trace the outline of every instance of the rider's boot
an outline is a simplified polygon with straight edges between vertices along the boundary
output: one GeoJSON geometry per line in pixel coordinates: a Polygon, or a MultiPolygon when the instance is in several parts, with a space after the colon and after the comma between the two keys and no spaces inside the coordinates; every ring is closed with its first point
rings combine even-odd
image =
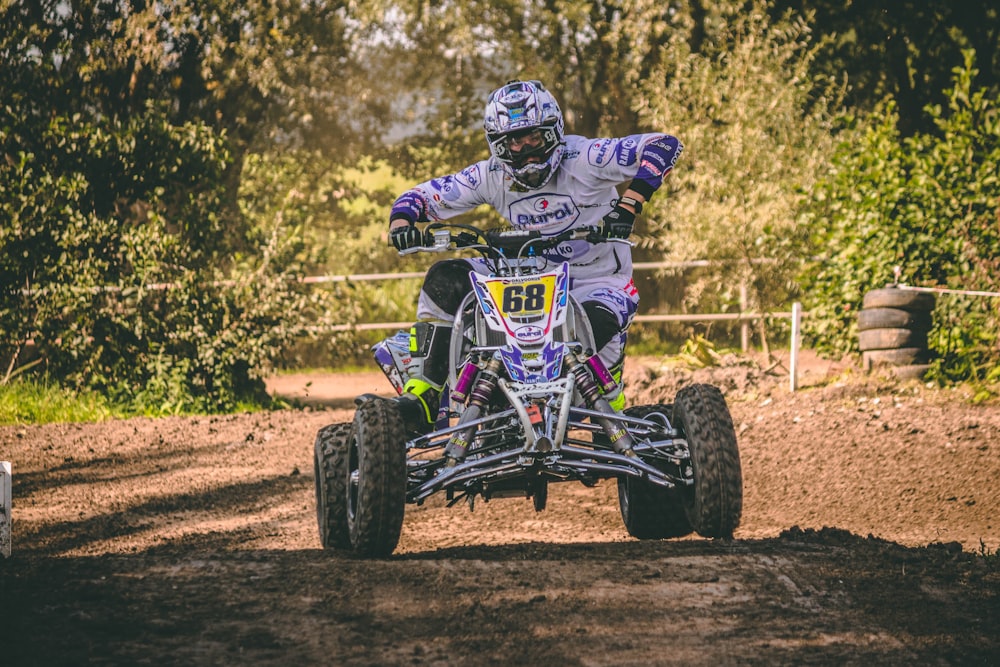
{"type": "Polygon", "coordinates": [[[411,368],[410,377],[404,385],[403,392],[396,400],[402,417],[407,428],[422,433],[431,431],[438,415],[441,392],[448,375],[448,356],[452,327],[444,323],[418,322],[410,329],[410,351],[414,362],[411,368]]]}
{"type": "Polygon", "coordinates": [[[626,397],[622,380],[624,364],[624,354],[619,361],[608,370],[616,384],[616,388],[609,392],[604,396],[614,410],[619,411],[623,410],[626,404],[626,397]]]}

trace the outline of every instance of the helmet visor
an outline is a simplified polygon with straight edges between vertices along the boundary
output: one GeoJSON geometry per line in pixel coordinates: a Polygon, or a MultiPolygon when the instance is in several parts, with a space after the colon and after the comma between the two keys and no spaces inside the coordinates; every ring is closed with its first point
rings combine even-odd
{"type": "Polygon", "coordinates": [[[538,127],[527,130],[511,133],[504,137],[506,148],[510,156],[511,164],[516,168],[520,167],[532,162],[541,162],[545,160],[546,148],[542,132],[538,127]]]}
{"type": "Polygon", "coordinates": [[[499,159],[517,169],[530,164],[538,164],[546,161],[558,145],[554,132],[551,128],[541,127],[534,127],[498,135],[493,135],[490,139],[495,154],[499,159]]]}

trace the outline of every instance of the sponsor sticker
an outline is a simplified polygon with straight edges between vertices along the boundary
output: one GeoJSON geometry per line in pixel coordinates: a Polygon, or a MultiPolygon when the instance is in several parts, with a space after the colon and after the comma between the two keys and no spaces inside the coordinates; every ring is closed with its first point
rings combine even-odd
{"type": "Polygon", "coordinates": [[[455,176],[456,181],[460,184],[472,190],[476,190],[482,182],[479,166],[478,164],[468,167],[455,176]]]}
{"type": "MultiPolygon", "coordinates": [[[[456,201],[460,196],[460,192],[453,177],[449,175],[444,177],[433,179],[430,183],[431,187],[438,191],[445,200],[452,201],[456,201]]],[[[440,200],[435,196],[436,202],[440,200]]]]}
{"type": "Polygon", "coordinates": [[[599,167],[604,167],[610,162],[614,154],[614,141],[611,139],[602,139],[592,142],[588,151],[588,160],[590,164],[599,167]]]}
{"type": "Polygon", "coordinates": [[[662,170],[658,167],[649,161],[644,159],[641,163],[640,168],[644,169],[653,174],[657,176],[662,176],[662,170]]]}
{"type": "Polygon", "coordinates": [[[619,143],[615,150],[617,163],[622,166],[629,166],[635,163],[637,155],[639,143],[634,137],[627,137],[619,143]]]}
{"type": "Polygon", "coordinates": [[[538,194],[521,199],[512,203],[509,209],[509,219],[518,227],[529,229],[540,229],[544,228],[546,232],[559,233],[571,227],[579,217],[580,213],[578,208],[571,196],[556,194],[538,194]]]}

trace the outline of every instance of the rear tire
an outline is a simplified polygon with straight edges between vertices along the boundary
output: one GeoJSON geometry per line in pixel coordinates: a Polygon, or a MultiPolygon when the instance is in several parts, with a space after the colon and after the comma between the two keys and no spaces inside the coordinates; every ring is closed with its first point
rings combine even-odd
{"type": "Polygon", "coordinates": [[[898,366],[923,365],[929,363],[931,354],[928,349],[919,347],[878,350],[869,350],[862,353],[862,367],[867,371],[879,365],[898,366]]]}
{"type": "Polygon", "coordinates": [[[923,381],[930,369],[930,364],[912,364],[914,365],[893,366],[891,370],[895,377],[901,380],[914,380],[923,381]]]}
{"type": "Polygon", "coordinates": [[[345,549],[350,547],[350,541],[347,525],[347,469],[348,441],[352,426],[350,422],[327,425],[318,431],[314,447],[314,471],[317,517],[320,541],[324,548],[335,549],[345,549]]]}
{"type": "MultiPolygon", "coordinates": [[[[666,539],[686,536],[692,533],[693,529],[686,515],[682,489],[668,489],[631,476],[618,477],[618,492],[621,514],[626,528],[631,536],[640,539],[666,539]]],[[[623,411],[625,415],[645,419],[656,413],[670,416],[674,408],[670,404],[634,406],[623,411]]]]}
{"type": "Polygon", "coordinates": [[[701,536],[711,538],[731,538],[740,521],[742,509],[742,472],[735,431],[728,407],[719,388],[706,384],[696,384],[680,389],[675,398],[673,424],[687,440],[694,474],[693,492],[686,495],[685,509],[687,518],[694,530],[701,536]]]}
{"type": "Polygon", "coordinates": [[[405,430],[397,403],[388,400],[374,399],[362,403],[357,409],[348,444],[347,487],[347,525],[352,550],[358,555],[366,557],[382,557],[390,555],[398,544],[404,515],[407,478],[405,440],[405,430]]]}

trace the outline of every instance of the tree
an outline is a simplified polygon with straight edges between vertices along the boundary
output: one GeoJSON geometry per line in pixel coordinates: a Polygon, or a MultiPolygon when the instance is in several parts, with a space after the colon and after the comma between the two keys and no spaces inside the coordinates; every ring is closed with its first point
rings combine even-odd
{"type": "Polygon", "coordinates": [[[951,69],[962,62],[962,50],[972,49],[979,54],[980,65],[975,84],[995,95],[1000,93],[1000,9],[988,2],[941,0],[871,0],[864,2],[845,2],[841,0],[776,0],[771,7],[771,16],[778,18],[791,11],[801,15],[811,14],[815,17],[811,22],[821,48],[815,60],[813,71],[831,77],[845,77],[849,87],[846,100],[851,107],[870,113],[887,96],[895,101],[899,126],[902,136],[933,130],[934,121],[924,113],[925,106],[948,103],[943,91],[950,85],[951,69]]]}
{"type": "Polygon", "coordinates": [[[643,240],[647,246],[675,259],[711,258],[721,263],[720,268],[702,274],[688,289],[688,305],[708,309],[731,309],[739,303],[738,285],[749,286],[749,307],[767,312],[786,303],[796,289],[794,280],[802,258],[802,229],[796,213],[827,161],[834,125],[828,109],[836,105],[836,90],[817,88],[808,73],[816,50],[809,46],[809,29],[804,19],[770,22],[762,4],[756,4],[747,12],[737,12],[705,22],[699,52],[691,52],[689,41],[676,36],[663,44],[658,69],[638,84],[644,95],[640,112],[646,124],[669,129],[685,142],[685,151],[667,185],[669,192],[652,199],[648,221],[650,230],[643,240]]]}
{"type": "Polygon", "coordinates": [[[11,222],[0,229],[0,326],[7,334],[0,350],[5,369],[0,380],[11,377],[26,338],[36,338],[48,371],[65,383],[95,387],[128,400],[154,387],[163,405],[211,408],[234,405],[241,394],[259,387],[254,378],[294,335],[287,313],[307,311],[310,298],[288,278],[296,268],[295,232],[270,225],[258,228],[238,210],[237,195],[246,153],[255,146],[293,146],[321,135],[346,159],[369,139],[369,115],[349,113],[359,98],[332,94],[355,76],[345,35],[363,30],[346,13],[323,2],[133,2],[91,0],[69,3],[5,3],[0,11],[0,52],[7,75],[0,82],[0,217],[11,222]],[[169,291],[150,289],[150,284],[174,284],[169,291]]]}

